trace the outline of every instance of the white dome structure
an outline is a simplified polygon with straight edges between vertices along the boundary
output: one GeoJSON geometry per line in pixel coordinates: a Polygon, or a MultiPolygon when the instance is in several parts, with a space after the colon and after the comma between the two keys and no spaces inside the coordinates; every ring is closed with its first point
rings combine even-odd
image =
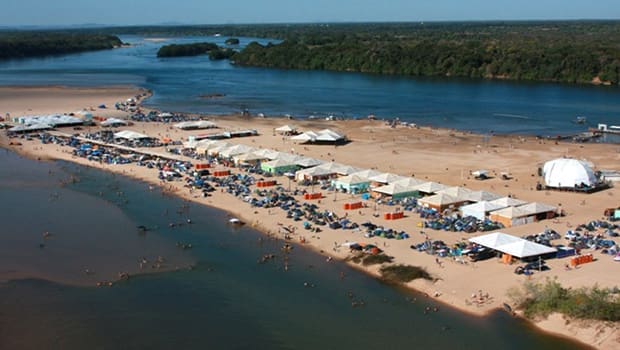
{"type": "Polygon", "coordinates": [[[546,186],[558,188],[572,188],[584,185],[589,186],[593,186],[597,184],[597,179],[592,169],[586,162],[574,159],[560,158],[546,162],[543,167],[542,172],[546,186]]]}

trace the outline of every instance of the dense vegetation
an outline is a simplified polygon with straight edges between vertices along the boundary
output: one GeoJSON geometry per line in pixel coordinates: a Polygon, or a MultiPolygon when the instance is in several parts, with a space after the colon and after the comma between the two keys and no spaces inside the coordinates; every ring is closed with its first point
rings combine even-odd
{"type": "Polygon", "coordinates": [[[507,26],[490,24],[486,26],[461,26],[429,28],[411,27],[410,33],[403,30],[391,32],[321,32],[304,34],[286,39],[280,45],[253,43],[233,58],[236,64],[287,69],[328,70],[414,76],[439,76],[581,83],[590,83],[596,78],[611,84],[620,83],[620,25],[540,24],[507,26]]]}
{"type": "Polygon", "coordinates": [[[170,57],[191,56],[202,55],[214,50],[218,50],[219,48],[216,44],[207,42],[199,42],[201,43],[181,44],[175,44],[165,45],[160,48],[157,53],[157,57],[170,57]]]}
{"type": "Polygon", "coordinates": [[[385,265],[380,268],[380,272],[383,279],[388,282],[393,283],[406,283],[416,279],[420,279],[433,280],[433,277],[423,268],[415,266],[405,265],[385,265]]]}
{"type": "Polygon", "coordinates": [[[596,286],[589,288],[572,289],[562,287],[556,280],[548,280],[544,283],[534,283],[528,282],[520,289],[512,289],[511,295],[518,308],[523,310],[526,317],[546,316],[552,313],[557,312],[579,319],[589,319],[607,321],[620,321],[620,291],[600,288],[596,286]]]}
{"type": "Polygon", "coordinates": [[[109,49],[122,45],[121,40],[117,37],[112,35],[104,34],[73,32],[0,32],[0,59],[10,59],[63,54],[109,49]]]}
{"type": "Polygon", "coordinates": [[[157,57],[171,57],[194,56],[205,54],[207,54],[211,60],[215,60],[228,59],[234,55],[235,51],[227,48],[220,48],[217,44],[206,42],[200,42],[202,43],[180,44],[173,44],[162,46],[157,53],[157,57]]]}

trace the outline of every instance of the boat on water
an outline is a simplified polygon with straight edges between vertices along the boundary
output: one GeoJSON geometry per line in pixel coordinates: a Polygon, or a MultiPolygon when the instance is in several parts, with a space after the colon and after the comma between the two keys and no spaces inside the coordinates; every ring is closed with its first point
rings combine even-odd
{"type": "Polygon", "coordinates": [[[603,124],[598,124],[598,125],[597,129],[592,130],[601,133],[607,133],[620,134],[620,126],[603,124]]]}
{"type": "Polygon", "coordinates": [[[575,120],[575,123],[578,124],[585,124],[587,122],[587,118],[584,116],[577,116],[575,120]]]}
{"type": "Polygon", "coordinates": [[[233,218],[229,219],[229,224],[234,225],[242,225],[244,224],[240,219],[236,218],[233,218]]]}

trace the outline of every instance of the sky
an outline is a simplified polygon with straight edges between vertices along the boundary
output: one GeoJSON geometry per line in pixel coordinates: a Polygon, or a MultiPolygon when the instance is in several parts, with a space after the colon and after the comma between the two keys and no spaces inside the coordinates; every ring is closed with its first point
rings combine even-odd
{"type": "Polygon", "coordinates": [[[30,25],[49,26],[87,24],[124,25],[173,24],[231,24],[254,23],[340,22],[383,22],[400,21],[411,22],[428,21],[513,20],[601,19],[620,19],[620,0],[302,0],[172,0],[4,0],[0,10],[0,27],[30,25]]]}

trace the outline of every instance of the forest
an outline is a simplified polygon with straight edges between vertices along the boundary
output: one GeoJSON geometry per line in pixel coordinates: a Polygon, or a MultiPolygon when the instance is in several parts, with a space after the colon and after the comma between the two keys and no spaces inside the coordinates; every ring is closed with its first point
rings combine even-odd
{"type": "Polygon", "coordinates": [[[205,54],[208,54],[210,60],[215,60],[228,59],[234,55],[234,50],[220,47],[216,44],[207,42],[198,42],[200,43],[178,44],[171,44],[162,46],[157,53],[157,57],[171,57],[194,56],[205,54]]]}
{"type": "Polygon", "coordinates": [[[14,59],[65,54],[108,49],[121,46],[122,42],[117,36],[108,34],[73,32],[31,31],[10,32],[6,31],[0,31],[0,60],[7,59],[14,59]]]}

